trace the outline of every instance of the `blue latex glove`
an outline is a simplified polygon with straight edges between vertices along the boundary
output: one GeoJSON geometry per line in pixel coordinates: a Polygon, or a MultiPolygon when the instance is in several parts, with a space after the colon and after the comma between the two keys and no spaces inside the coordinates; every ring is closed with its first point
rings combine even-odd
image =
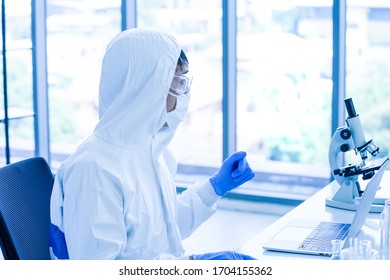
{"type": "Polygon", "coordinates": [[[256,260],[256,259],[248,255],[242,254],[232,251],[220,251],[222,252],[217,252],[202,254],[196,254],[192,255],[192,259],[195,260],[256,260]]]}
{"type": "Polygon", "coordinates": [[[209,180],[216,194],[223,196],[229,191],[252,179],[254,177],[254,173],[247,162],[246,157],[246,152],[241,151],[235,153],[225,160],[222,165],[218,172],[212,177],[209,180]]]}

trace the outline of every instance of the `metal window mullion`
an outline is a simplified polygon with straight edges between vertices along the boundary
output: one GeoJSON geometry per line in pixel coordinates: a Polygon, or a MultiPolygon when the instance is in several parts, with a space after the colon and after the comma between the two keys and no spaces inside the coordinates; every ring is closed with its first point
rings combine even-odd
{"type": "Polygon", "coordinates": [[[3,87],[4,109],[4,120],[5,142],[5,148],[6,164],[9,164],[11,155],[10,154],[9,127],[8,108],[8,97],[7,74],[7,61],[6,52],[7,54],[6,47],[6,22],[5,17],[6,19],[5,10],[5,2],[6,1],[2,0],[1,5],[1,15],[2,27],[1,31],[2,37],[2,60],[3,74],[2,72],[3,78],[3,87]]]}
{"type": "Polygon", "coordinates": [[[133,28],[137,26],[137,19],[136,14],[137,16],[137,10],[136,8],[137,4],[137,0],[122,0],[121,7],[121,30],[125,30],[131,28],[133,28]]]}
{"type": "Polygon", "coordinates": [[[46,0],[31,0],[31,16],[32,22],[31,26],[32,30],[32,52],[33,74],[33,88],[34,118],[35,144],[35,155],[43,157],[50,163],[49,118],[48,96],[47,73],[47,62],[46,39],[46,0]]]}
{"type": "Polygon", "coordinates": [[[236,0],[223,0],[222,3],[222,33],[223,55],[222,59],[223,75],[223,94],[222,103],[223,125],[223,160],[236,151],[236,75],[236,34],[237,30],[236,25],[236,0]]]}
{"type": "Polygon", "coordinates": [[[346,94],[345,80],[346,74],[346,0],[333,0],[333,51],[332,80],[333,84],[332,93],[332,113],[331,134],[333,135],[337,128],[344,125],[345,118],[344,101],[346,94]]]}

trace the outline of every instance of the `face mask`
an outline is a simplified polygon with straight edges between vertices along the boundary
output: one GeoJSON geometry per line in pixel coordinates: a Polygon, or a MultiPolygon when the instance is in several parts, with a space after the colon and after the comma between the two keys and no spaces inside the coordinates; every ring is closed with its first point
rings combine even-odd
{"type": "Polygon", "coordinates": [[[185,93],[187,94],[183,94],[176,96],[175,94],[176,100],[177,98],[176,103],[175,109],[170,112],[167,113],[167,118],[166,123],[168,127],[172,128],[176,128],[179,124],[179,123],[183,121],[185,117],[188,110],[190,99],[190,92],[185,93]]]}

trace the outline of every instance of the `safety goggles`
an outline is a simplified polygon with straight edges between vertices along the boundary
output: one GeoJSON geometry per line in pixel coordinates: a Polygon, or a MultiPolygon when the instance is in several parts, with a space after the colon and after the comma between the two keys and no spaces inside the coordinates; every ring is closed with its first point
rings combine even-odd
{"type": "Polygon", "coordinates": [[[169,90],[169,93],[174,96],[176,96],[186,94],[189,92],[191,85],[193,77],[192,76],[189,72],[185,73],[187,74],[175,75],[172,81],[171,86],[169,90]]]}

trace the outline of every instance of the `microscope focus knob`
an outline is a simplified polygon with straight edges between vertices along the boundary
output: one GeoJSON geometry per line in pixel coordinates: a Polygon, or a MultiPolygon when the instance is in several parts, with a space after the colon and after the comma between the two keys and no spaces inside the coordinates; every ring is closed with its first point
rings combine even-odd
{"type": "Polygon", "coordinates": [[[374,171],[371,171],[364,173],[362,177],[363,180],[371,179],[374,175],[375,174],[374,171]]]}
{"type": "Polygon", "coordinates": [[[342,173],[340,169],[336,169],[334,170],[333,171],[333,175],[340,175],[341,177],[342,173]]]}
{"type": "Polygon", "coordinates": [[[341,138],[345,140],[349,139],[351,136],[351,131],[348,129],[343,129],[340,133],[341,138]]]}
{"type": "Polygon", "coordinates": [[[347,144],[345,143],[340,146],[340,150],[343,152],[346,152],[350,150],[350,146],[347,144]]]}

